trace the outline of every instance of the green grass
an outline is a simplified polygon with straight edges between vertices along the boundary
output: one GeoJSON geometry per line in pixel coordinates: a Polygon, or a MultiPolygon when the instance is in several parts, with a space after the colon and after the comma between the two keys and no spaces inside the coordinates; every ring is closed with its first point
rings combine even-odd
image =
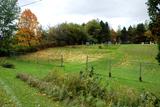
{"type": "Polygon", "coordinates": [[[30,87],[23,82],[15,78],[17,73],[24,72],[32,75],[38,78],[42,78],[48,74],[51,71],[55,69],[60,69],[67,73],[73,73],[78,72],[81,70],[85,70],[85,64],[87,54],[89,57],[89,67],[94,66],[95,72],[102,75],[104,82],[109,80],[110,85],[114,87],[118,84],[126,86],[134,89],[140,92],[144,89],[152,92],[159,96],[160,96],[160,67],[155,59],[157,52],[157,45],[118,45],[102,46],[103,48],[99,50],[98,45],[94,45],[92,46],[72,46],[57,48],[52,48],[29,54],[23,56],[6,58],[1,58],[1,63],[3,61],[11,63],[15,65],[15,69],[10,69],[4,68],[0,66],[0,83],[3,84],[2,87],[6,87],[5,90],[9,90],[8,93],[11,99],[15,99],[16,104],[25,107],[33,107],[37,106],[44,107],[59,107],[64,106],[58,102],[54,102],[46,96],[41,95],[36,89],[30,87]],[[138,77],[139,79],[140,63],[142,63],[142,74],[143,82],[139,82],[138,77]],[[111,59],[111,66],[112,78],[108,78],[109,66],[109,62],[111,59]],[[64,58],[64,67],[60,67],[60,60],[62,54],[64,58]]]}
{"type": "MultiPolygon", "coordinates": [[[[14,98],[14,100],[10,98],[12,97],[11,96],[7,94],[10,92],[6,92],[11,90],[8,90],[4,89],[4,87],[2,87],[2,82],[0,85],[1,85],[0,88],[0,107],[14,107],[18,105],[14,102],[16,102],[14,98]]],[[[6,88],[6,87],[5,86],[5,88],[6,88]]]]}
{"type": "Polygon", "coordinates": [[[17,106],[15,107],[52,107],[50,106],[56,107],[60,107],[62,106],[58,103],[60,102],[54,102],[50,99],[48,97],[44,96],[43,95],[39,93],[39,91],[35,89],[30,87],[23,82],[17,79],[16,78],[16,74],[19,72],[26,72],[30,74],[34,75],[38,77],[40,77],[44,76],[48,72],[51,67],[49,66],[37,66],[37,64],[25,62],[17,60],[13,60],[7,59],[9,62],[14,64],[15,65],[15,69],[9,69],[0,67],[0,83],[3,82],[4,86],[5,88],[6,86],[6,90],[9,90],[10,97],[16,99],[17,106]],[[44,72],[43,70],[44,68],[44,72]]]}

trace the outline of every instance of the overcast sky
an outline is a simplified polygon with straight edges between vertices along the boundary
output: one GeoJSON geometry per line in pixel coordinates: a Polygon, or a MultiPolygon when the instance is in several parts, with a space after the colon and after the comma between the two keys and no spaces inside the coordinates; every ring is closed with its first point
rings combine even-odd
{"type": "MultiPolygon", "coordinates": [[[[22,7],[22,11],[28,8],[37,16],[39,21],[42,26],[51,26],[59,24],[64,22],[68,22],[79,23],[79,24],[88,22],[90,20],[99,18],[98,19],[109,22],[111,28],[117,29],[119,25],[122,27],[124,26],[129,27],[127,26],[132,25],[144,22],[149,19],[147,12],[147,8],[146,4],[147,0],[43,0],[34,4],[22,7]]],[[[20,6],[33,2],[35,0],[18,0],[20,6]]]]}

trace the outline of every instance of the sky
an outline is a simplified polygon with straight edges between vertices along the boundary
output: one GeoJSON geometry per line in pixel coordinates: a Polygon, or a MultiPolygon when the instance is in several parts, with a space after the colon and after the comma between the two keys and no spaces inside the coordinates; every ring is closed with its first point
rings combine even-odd
{"type": "Polygon", "coordinates": [[[34,1],[39,1],[37,0],[18,0],[20,6],[24,7],[21,7],[21,11],[24,11],[25,9],[29,9],[37,16],[38,20],[42,26],[46,27],[49,26],[54,26],[61,23],[66,22],[70,23],[71,22],[80,24],[85,23],[93,19],[97,19],[102,20],[105,22],[107,21],[109,23],[110,27],[116,30],[117,30],[118,26],[121,26],[121,29],[123,26],[127,27],[131,25],[135,25],[139,23],[143,23],[146,21],[144,20],[149,20],[148,14],[147,12],[147,8],[146,4],[147,0],[41,0],[41,1],[31,5],[24,6],[23,5],[30,3],[34,1]]]}

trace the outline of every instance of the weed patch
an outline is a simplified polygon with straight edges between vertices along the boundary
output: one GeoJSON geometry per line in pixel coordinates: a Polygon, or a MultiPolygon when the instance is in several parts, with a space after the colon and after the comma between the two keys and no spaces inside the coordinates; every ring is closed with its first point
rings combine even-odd
{"type": "Polygon", "coordinates": [[[94,71],[82,72],[82,71],[78,74],[70,74],[70,75],[62,73],[61,71],[55,70],[54,72],[50,72],[47,76],[40,80],[33,77],[29,75],[21,73],[22,74],[17,74],[17,78],[21,79],[23,81],[27,82],[27,84],[33,87],[35,87],[39,89],[41,93],[46,95],[53,99],[55,101],[61,101],[68,105],[69,106],[77,105],[79,107],[83,106],[84,107],[99,107],[114,106],[118,107],[123,106],[136,106],[155,107],[159,107],[160,103],[160,102],[159,98],[152,94],[148,92],[145,92],[139,95],[132,89],[131,89],[124,87],[120,87],[118,90],[110,87],[108,83],[106,84],[100,80],[102,79],[98,77],[92,72],[94,71]]]}
{"type": "Polygon", "coordinates": [[[16,105],[10,98],[7,94],[5,90],[3,90],[0,86],[0,107],[16,107],[16,105]]]}

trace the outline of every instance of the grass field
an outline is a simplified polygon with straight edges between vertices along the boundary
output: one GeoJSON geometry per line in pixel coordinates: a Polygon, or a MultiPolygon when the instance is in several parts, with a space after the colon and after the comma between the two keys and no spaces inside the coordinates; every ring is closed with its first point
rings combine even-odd
{"type": "Polygon", "coordinates": [[[82,70],[86,70],[86,58],[88,55],[88,70],[93,66],[96,73],[101,74],[102,80],[108,82],[111,86],[115,87],[119,84],[133,89],[139,92],[146,90],[151,92],[155,94],[160,97],[160,67],[155,59],[157,52],[157,45],[111,45],[107,46],[103,45],[101,50],[98,45],[94,45],[92,46],[74,46],[62,47],[52,48],[29,54],[7,58],[0,58],[1,62],[2,63],[6,62],[14,64],[16,68],[12,69],[4,68],[0,66],[0,84],[5,91],[13,102],[15,102],[16,106],[21,107],[60,107],[64,105],[59,102],[55,102],[50,99],[46,96],[39,93],[39,91],[35,89],[30,87],[26,84],[20,80],[16,79],[16,74],[20,72],[24,72],[32,75],[38,78],[42,78],[48,74],[48,72],[52,71],[55,69],[59,69],[66,73],[77,73],[82,70]],[[140,70],[141,68],[143,82],[139,82],[139,76],[140,70]],[[111,68],[112,78],[108,78],[108,73],[111,68]],[[60,67],[61,63],[61,56],[63,56],[63,62],[64,67],[60,67]]]}

